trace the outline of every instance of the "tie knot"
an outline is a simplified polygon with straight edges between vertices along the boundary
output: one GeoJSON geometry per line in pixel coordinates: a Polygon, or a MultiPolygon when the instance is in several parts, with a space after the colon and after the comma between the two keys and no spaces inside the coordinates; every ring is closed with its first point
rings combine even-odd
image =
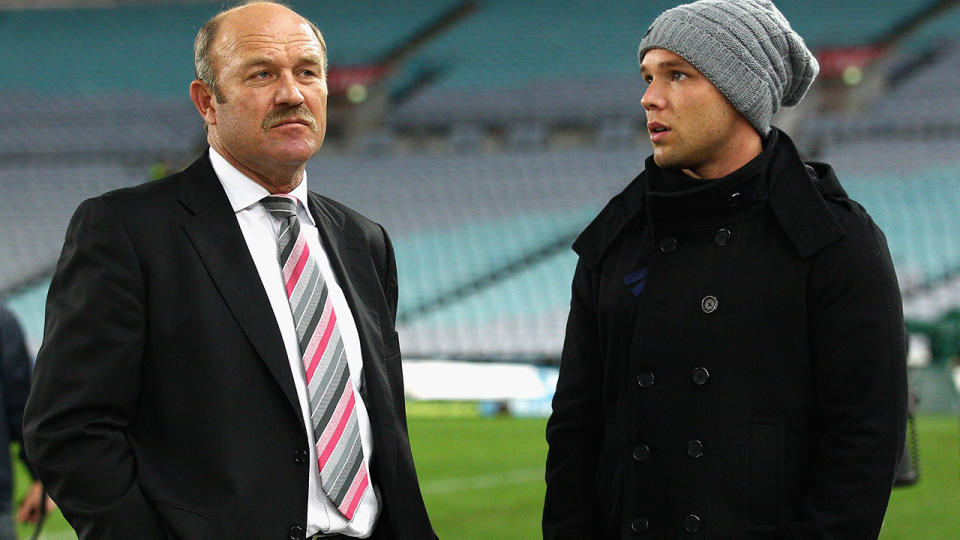
{"type": "Polygon", "coordinates": [[[297,199],[291,196],[268,196],[261,199],[261,202],[271,215],[280,219],[286,219],[297,216],[297,199]]]}

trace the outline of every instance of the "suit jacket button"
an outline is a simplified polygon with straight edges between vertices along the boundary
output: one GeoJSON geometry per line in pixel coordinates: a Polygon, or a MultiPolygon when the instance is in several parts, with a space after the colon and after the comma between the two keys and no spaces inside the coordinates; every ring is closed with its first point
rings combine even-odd
{"type": "Polygon", "coordinates": [[[655,379],[654,374],[649,371],[645,371],[638,374],[637,379],[638,385],[642,388],[649,388],[653,386],[655,379]]]}
{"type": "Polygon", "coordinates": [[[717,246],[724,246],[728,244],[730,239],[732,235],[731,231],[725,228],[720,228],[722,229],[718,230],[715,236],[715,242],[717,246]]]}
{"type": "Polygon", "coordinates": [[[649,529],[649,521],[645,518],[637,518],[632,521],[630,526],[631,530],[635,533],[641,534],[647,532],[649,529]]]}
{"type": "Polygon", "coordinates": [[[305,531],[304,527],[298,525],[290,526],[287,532],[287,538],[290,540],[304,540],[305,536],[305,531]]]}
{"type": "Polygon", "coordinates": [[[699,386],[706,384],[710,377],[709,371],[703,367],[696,367],[692,372],[692,379],[695,384],[699,386]]]}
{"type": "Polygon", "coordinates": [[[689,457],[694,458],[699,458],[703,456],[704,452],[704,446],[702,442],[698,440],[692,440],[687,443],[687,453],[689,457]]]}
{"type": "Polygon", "coordinates": [[[307,464],[309,456],[309,452],[304,450],[297,450],[293,452],[294,462],[300,464],[307,464]]]}
{"type": "Polygon", "coordinates": [[[644,444],[640,444],[634,448],[632,456],[635,461],[640,462],[645,461],[650,455],[650,448],[644,444]]]}
{"type": "Polygon", "coordinates": [[[665,237],[660,240],[659,244],[659,248],[662,253],[671,253],[677,250],[678,246],[678,243],[676,239],[672,237],[665,237]]]}
{"type": "Polygon", "coordinates": [[[701,530],[702,520],[699,516],[694,514],[691,514],[684,517],[683,522],[683,527],[686,532],[691,533],[696,533],[701,530]]]}
{"type": "Polygon", "coordinates": [[[718,301],[716,297],[712,296],[707,296],[702,299],[701,306],[703,312],[709,314],[714,312],[718,307],[718,301]]]}

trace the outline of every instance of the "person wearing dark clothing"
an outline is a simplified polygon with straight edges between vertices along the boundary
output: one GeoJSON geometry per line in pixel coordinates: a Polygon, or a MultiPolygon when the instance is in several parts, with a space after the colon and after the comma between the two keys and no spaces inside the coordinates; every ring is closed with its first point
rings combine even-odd
{"type": "Polygon", "coordinates": [[[803,162],[789,136],[768,123],[779,105],[796,105],[818,72],[817,62],[774,5],[766,0],[705,1],[669,9],[652,24],[640,46],[641,73],[648,85],[642,101],[654,150],[642,173],[608,204],[572,246],[579,256],[556,393],[546,433],[548,444],[543,532],[545,540],[634,538],[789,539],[866,539],[878,536],[903,446],[906,396],[905,341],[900,294],[884,236],[861,205],[849,198],[829,164],[803,162]]]}
{"type": "MultiPolygon", "coordinates": [[[[13,441],[20,444],[20,458],[27,463],[23,448],[23,412],[30,388],[31,364],[22,330],[14,315],[4,306],[0,304],[0,417],[4,422],[4,429],[0,429],[0,448],[8,449],[13,441]]],[[[0,540],[16,539],[11,513],[13,506],[13,471],[10,452],[0,450],[0,540]]],[[[34,482],[19,509],[17,515],[18,521],[35,521],[40,508],[42,493],[39,482],[34,482]]]]}

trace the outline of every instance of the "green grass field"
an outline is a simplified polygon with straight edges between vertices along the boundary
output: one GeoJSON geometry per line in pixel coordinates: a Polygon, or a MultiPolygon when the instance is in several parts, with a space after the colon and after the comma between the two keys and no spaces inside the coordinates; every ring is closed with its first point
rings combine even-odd
{"type": "MultiPolygon", "coordinates": [[[[436,531],[443,540],[530,540],[540,538],[539,520],[544,491],[543,468],[546,451],[544,436],[545,419],[454,417],[434,416],[436,409],[414,405],[411,409],[410,434],[426,503],[436,531]]],[[[960,537],[960,438],[957,417],[931,416],[919,418],[921,481],[915,486],[895,489],[881,536],[881,540],[954,540],[960,537]]],[[[45,527],[41,538],[48,540],[77,539],[61,516],[55,513],[45,527]]],[[[25,472],[18,472],[18,490],[25,486],[25,472]]],[[[21,536],[28,538],[31,527],[20,527],[21,536]]]]}

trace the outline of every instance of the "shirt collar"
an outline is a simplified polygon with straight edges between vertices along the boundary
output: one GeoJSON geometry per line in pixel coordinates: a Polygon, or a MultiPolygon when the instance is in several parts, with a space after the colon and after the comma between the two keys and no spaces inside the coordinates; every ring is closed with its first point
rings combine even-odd
{"type": "MultiPolygon", "coordinates": [[[[270,194],[265,188],[242,173],[217,152],[214,148],[210,147],[209,154],[211,164],[224,189],[231,206],[235,213],[248,209],[270,194]]],[[[311,225],[315,225],[313,217],[308,210],[308,197],[307,174],[304,170],[303,179],[297,187],[288,194],[300,201],[298,212],[301,219],[307,219],[311,225]]]]}

